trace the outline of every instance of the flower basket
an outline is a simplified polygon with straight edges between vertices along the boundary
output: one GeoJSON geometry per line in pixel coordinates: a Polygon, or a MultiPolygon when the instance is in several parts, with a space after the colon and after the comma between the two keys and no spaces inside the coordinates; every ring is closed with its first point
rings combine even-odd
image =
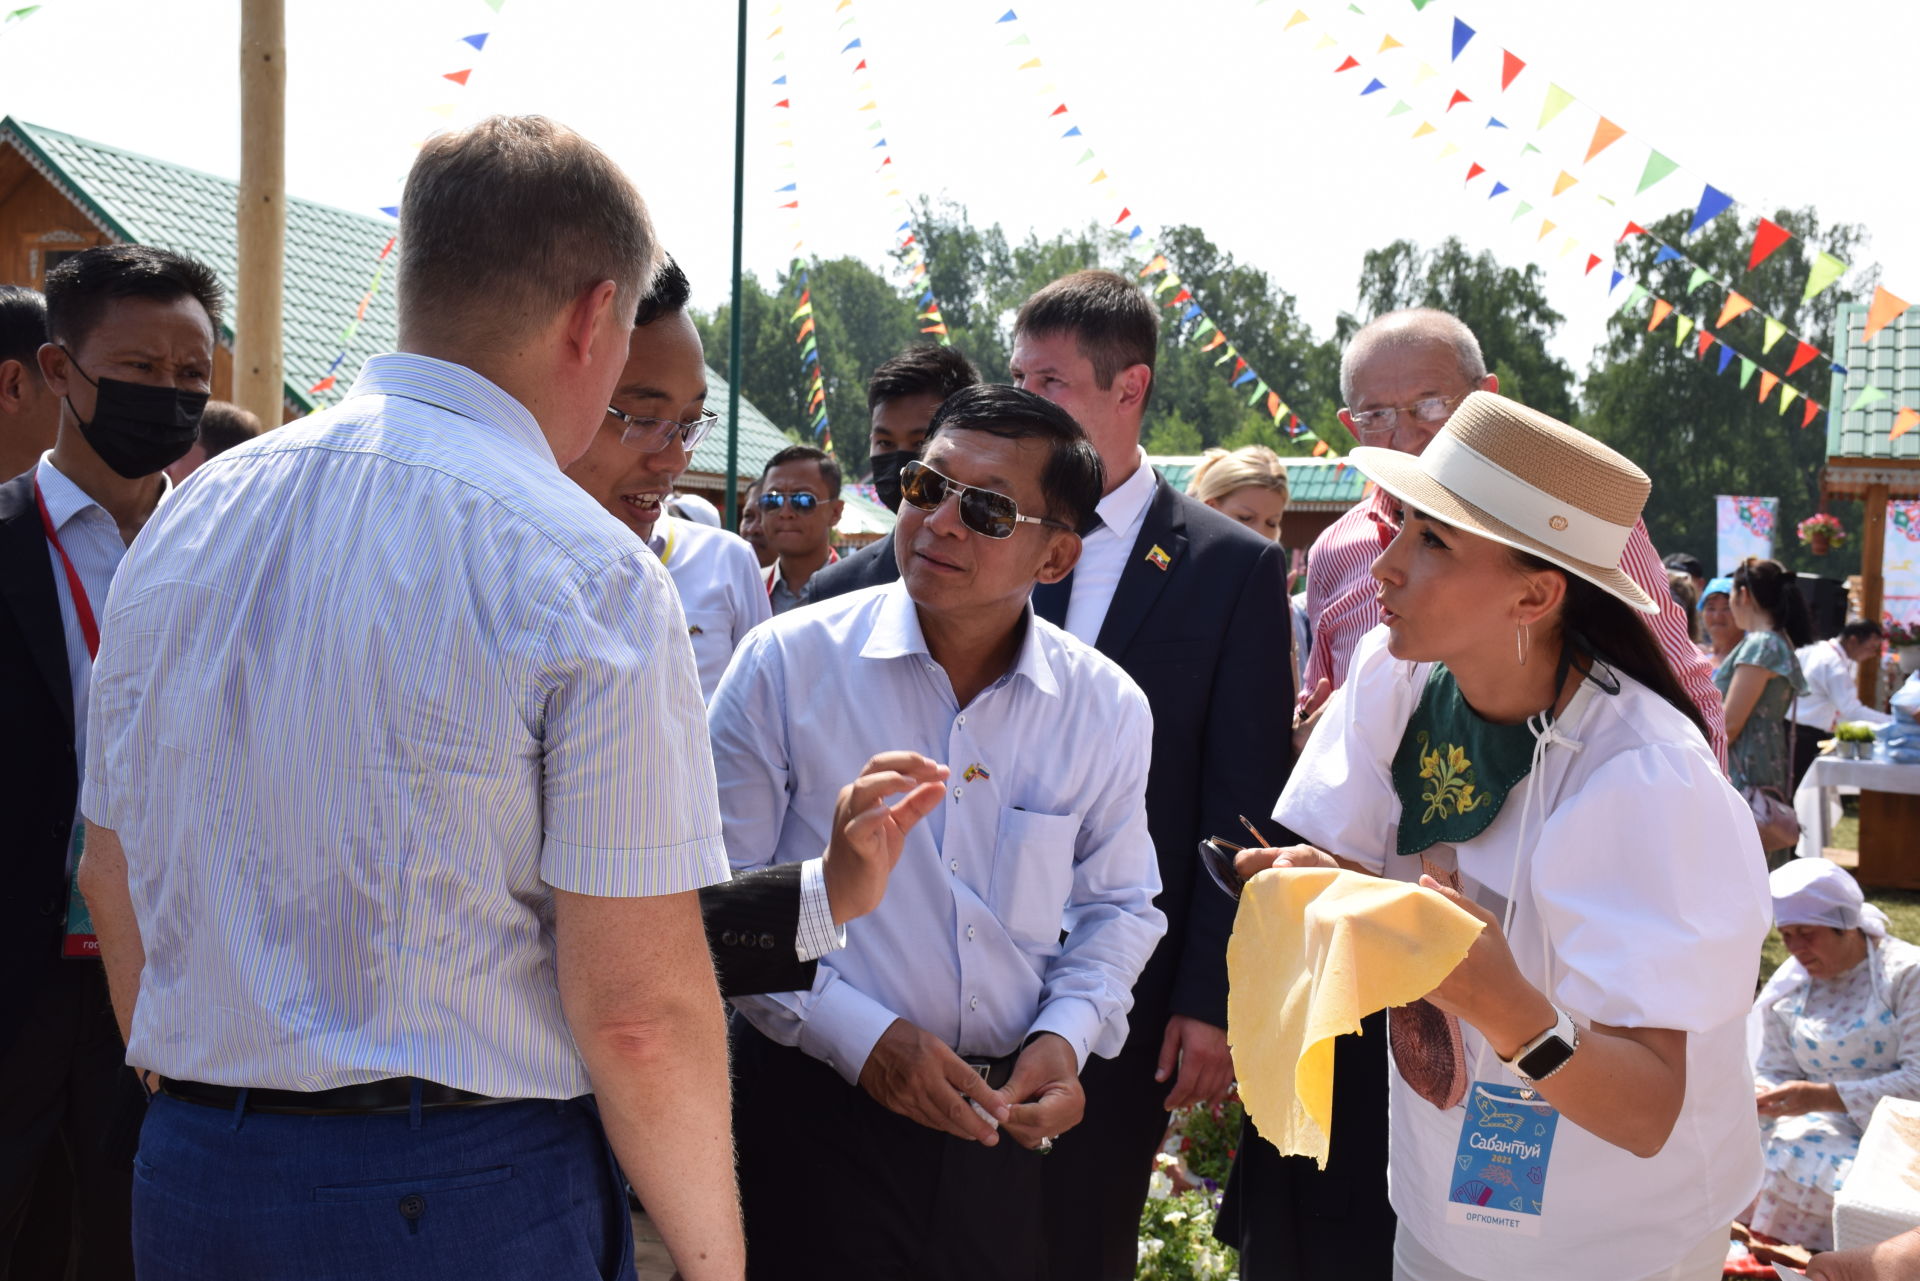
{"type": "Polygon", "coordinates": [[[1816,556],[1825,556],[1831,551],[1845,545],[1848,537],[1840,521],[1829,513],[1821,512],[1808,517],[1799,523],[1797,530],[1800,541],[1816,556]]]}

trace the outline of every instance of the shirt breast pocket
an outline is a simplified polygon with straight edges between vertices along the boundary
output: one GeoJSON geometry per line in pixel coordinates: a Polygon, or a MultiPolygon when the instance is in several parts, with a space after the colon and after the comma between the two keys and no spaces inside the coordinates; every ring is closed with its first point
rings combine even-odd
{"type": "Polygon", "coordinates": [[[1002,810],[996,839],[989,899],[994,913],[1017,944],[1029,951],[1052,953],[1058,951],[1064,913],[1072,887],[1076,842],[1082,821],[1078,815],[1053,815],[1010,807],[1002,810]]]}

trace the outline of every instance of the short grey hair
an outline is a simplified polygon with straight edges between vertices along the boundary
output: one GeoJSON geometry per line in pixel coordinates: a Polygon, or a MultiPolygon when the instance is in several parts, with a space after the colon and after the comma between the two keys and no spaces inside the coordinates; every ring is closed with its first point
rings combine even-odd
{"type": "Polygon", "coordinates": [[[1453,348],[1463,378],[1469,385],[1476,385],[1485,379],[1488,372],[1478,340],[1468,326],[1452,314],[1434,308],[1412,308],[1387,313],[1369,322],[1356,333],[1343,351],[1339,379],[1343,401],[1350,406],[1355,401],[1354,370],[1376,348],[1443,344],[1453,348]]]}

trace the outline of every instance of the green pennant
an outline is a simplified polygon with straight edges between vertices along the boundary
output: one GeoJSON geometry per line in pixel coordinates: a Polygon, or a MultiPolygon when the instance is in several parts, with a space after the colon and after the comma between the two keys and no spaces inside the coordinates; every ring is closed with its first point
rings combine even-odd
{"type": "Polygon", "coordinates": [[[1411,0],[1413,7],[1418,11],[1422,11],[1431,0],[1411,0]]]}
{"type": "Polygon", "coordinates": [[[1691,318],[1683,315],[1677,319],[1674,346],[1677,348],[1682,346],[1688,334],[1693,330],[1696,322],[1691,318]]]}
{"type": "Polygon", "coordinates": [[[1651,151],[1635,194],[1642,193],[1677,170],[1678,164],[1657,151],[1651,151]]]}
{"type": "Polygon", "coordinates": [[[1076,167],[1094,158],[1095,154],[1094,149],[1088,148],[1076,163],[1076,167]]]}
{"type": "Polygon", "coordinates": [[[1740,388],[1745,389],[1752,379],[1756,371],[1757,365],[1751,360],[1743,356],[1739,358],[1741,365],[1740,388]]]}
{"type": "Polygon", "coordinates": [[[1192,342],[1196,341],[1218,327],[1211,318],[1203,318],[1200,323],[1195,327],[1188,340],[1192,342]]]}
{"type": "Polygon", "coordinates": [[[1692,295],[1705,283],[1712,278],[1710,272],[1697,267],[1692,270],[1686,290],[1688,295],[1692,295]]]}
{"type": "Polygon", "coordinates": [[[1348,8],[1350,11],[1362,16],[1365,16],[1364,11],[1359,8],[1357,4],[1349,3],[1348,8]]]}
{"type": "Polygon", "coordinates": [[[1521,201],[1510,219],[1510,223],[1515,222],[1520,218],[1532,210],[1533,207],[1525,201],[1521,201]]]}
{"type": "Polygon", "coordinates": [[[1810,301],[1836,281],[1848,268],[1848,264],[1829,253],[1823,251],[1818,253],[1812,266],[1803,295],[1803,302],[1810,301]]]}
{"type": "Polygon", "coordinates": [[[483,0],[493,12],[498,13],[506,0],[483,0]]]}
{"type": "Polygon", "coordinates": [[[1848,409],[1848,413],[1873,405],[1888,398],[1888,392],[1876,386],[1868,386],[1863,388],[1848,409]]]}
{"type": "Polygon", "coordinates": [[[1620,310],[1631,310],[1638,301],[1649,296],[1649,292],[1645,286],[1636,283],[1621,305],[1620,310]]]}
{"type": "Polygon", "coordinates": [[[1398,100],[1390,110],[1388,114],[1389,118],[1403,114],[1411,110],[1410,104],[1403,100],[1398,100]]]}
{"type": "Polygon", "coordinates": [[[1023,34],[1008,42],[1008,47],[1030,45],[1030,35],[1023,34]]]}
{"type": "Polygon", "coordinates": [[[1768,315],[1764,320],[1763,353],[1769,353],[1785,334],[1786,326],[1781,322],[1768,315]]]}
{"type": "Polygon", "coordinates": [[[1257,380],[1256,385],[1247,402],[1248,407],[1256,404],[1271,390],[1264,380],[1257,380]]]}
{"type": "Polygon", "coordinates": [[[1550,83],[1540,117],[1536,128],[1544,128],[1574,100],[1574,95],[1555,84],[1550,83]]]}
{"type": "Polygon", "coordinates": [[[1520,154],[1524,157],[1527,153],[1539,154],[1543,154],[1538,146],[1529,142],[1524,144],[1520,154]]]}

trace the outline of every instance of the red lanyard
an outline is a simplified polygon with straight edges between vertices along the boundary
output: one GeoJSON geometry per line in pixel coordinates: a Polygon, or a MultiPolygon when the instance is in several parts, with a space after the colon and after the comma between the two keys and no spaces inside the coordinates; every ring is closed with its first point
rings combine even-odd
{"type": "Polygon", "coordinates": [[[34,494],[46,537],[57,554],[63,566],[77,618],[91,659],[97,658],[99,643],[99,631],[86,589],[71,560],[60,541],[36,476],[34,483],[34,494]]]}

